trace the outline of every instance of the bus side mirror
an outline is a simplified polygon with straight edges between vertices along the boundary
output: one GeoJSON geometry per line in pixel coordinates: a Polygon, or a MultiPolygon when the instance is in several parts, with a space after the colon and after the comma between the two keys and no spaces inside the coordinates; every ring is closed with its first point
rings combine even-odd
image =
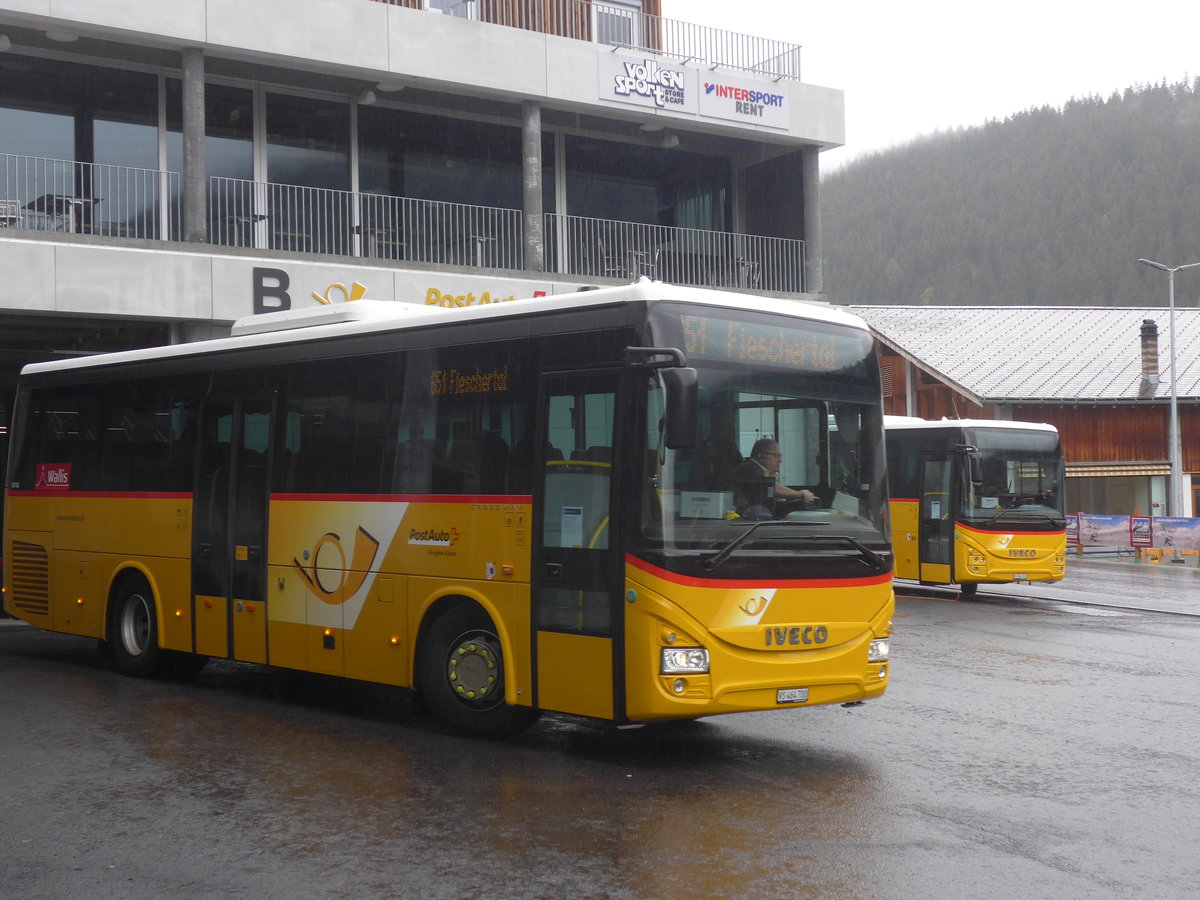
{"type": "Polygon", "coordinates": [[[955,450],[966,458],[967,470],[971,484],[977,486],[983,484],[982,461],[982,456],[977,446],[970,444],[957,444],[955,450]]]}
{"type": "Polygon", "coordinates": [[[664,427],[664,439],[666,447],[673,449],[693,448],[697,445],[698,431],[698,374],[696,369],[688,367],[662,368],[660,372],[665,390],[666,413],[664,427]]]}
{"type": "Polygon", "coordinates": [[[969,474],[972,485],[982,485],[983,481],[983,477],[981,465],[981,455],[976,451],[967,453],[969,474]]]}

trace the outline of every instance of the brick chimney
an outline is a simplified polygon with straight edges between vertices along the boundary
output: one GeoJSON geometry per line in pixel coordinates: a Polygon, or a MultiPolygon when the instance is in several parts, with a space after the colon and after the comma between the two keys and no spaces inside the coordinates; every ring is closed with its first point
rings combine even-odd
{"type": "Polygon", "coordinates": [[[1159,379],[1158,329],[1156,321],[1152,319],[1144,319],[1141,328],[1141,345],[1142,379],[1148,383],[1157,384],[1159,379]]]}

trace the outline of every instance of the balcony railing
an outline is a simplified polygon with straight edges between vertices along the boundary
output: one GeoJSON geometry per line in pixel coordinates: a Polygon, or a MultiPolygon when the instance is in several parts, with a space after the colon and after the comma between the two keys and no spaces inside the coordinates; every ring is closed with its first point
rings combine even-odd
{"type": "Polygon", "coordinates": [[[550,214],[546,216],[547,269],[569,274],[634,279],[642,275],[672,283],[789,292],[803,291],[804,242],[797,240],[688,228],[672,227],[550,214]]]}
{"type": "MultiPolygon", "coordinates": [[[[210,182],[210,241],[220,245],[484,268],[520,270],[524,267],[523,218],[520,210],[211,177],[210,182]]],[[[561,215],[546,214],[544,227],[545,265],[548,272],[626,280],[643,276],[683,284],[789,292],[803,291],[804,243],[799,240],[561,215]]]]}
{"type": "Polygon", "coordinates": [[[522,214],[519,210],[476,206],[454,203],[211,177],[210,182],[210,238],[213,244],[487,268],[522,269],[523,263],[522,214]]]}
{"type": "Polygon", "coordinates": [[[709,27],[647,14],[625,6],[616,6],[590,0],[377,0],[385,3],[489,23],[608,45],[628,47],[638,51],[695,61],[704,66],[738,69],[772,77],[800,80],[800,45],[709,27]]]}
{"type": "MultiPolygon", "coordinates": [[[[525,267],[523,217],[521,210],[213,177],[209,179],[209,241],[215,245],[478,268],[520,271],[525,267]]],[[[674,283],[783,292],[803,291],[804,245],[802,241],[707,230],[550,214],[544,216],[545,269],[554,273],[628,281],[643,275],[674,283]]],[[[0,227],[150,239],[179,240],[180,205],[177,173],[0,154],[0,227]]]]}
{"type": "Polygon", "coordinates": [[[0,227],[152,239],[173,239],[178,237],[180,175],[172,172],[7,154],[0,154],[0,227]]]}

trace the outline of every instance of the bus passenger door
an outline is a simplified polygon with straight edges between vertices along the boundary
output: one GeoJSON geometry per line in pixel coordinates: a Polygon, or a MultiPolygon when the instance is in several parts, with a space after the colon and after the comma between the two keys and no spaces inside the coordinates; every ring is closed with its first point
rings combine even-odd
{"type": "Polygon", "coordinates": [[[201,413],[201,434],[196,492],[193,507],[192,585],[195,651],[202,655],[267,663],[265,589],[269,448],[272,412],[269,399],[205,401],[201,413]]]}
{"type": "Polygon", "coordinates": [[[622,632],[621,573],[613,499],[618,456],[613,447],[618,375],[609,371],[544,376],[541,382],[539,440],[544,456],[534,497],[535,538],[532,591],[536,704],[539,708],[607,719],[624,715],[623,680],[619,675],[617,638],[622,632]]]}
{"type": "Polygon", "coordinates": [[[951,583],[955,512],[952,493],[952,460],[946,455],[922,457],[919,521],[919,545],[920,581],[934,583],[951,583]]]}

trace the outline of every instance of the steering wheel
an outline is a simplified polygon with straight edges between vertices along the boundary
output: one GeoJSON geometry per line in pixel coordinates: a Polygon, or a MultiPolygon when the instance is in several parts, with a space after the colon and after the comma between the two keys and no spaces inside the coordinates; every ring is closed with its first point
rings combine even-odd
{"type": "Polygon", "coordinates": [[[814,496],[811,501],[795,498],[782,501],[777,504],[777,513],[782,516],[795,511],[804,511],[819,510],[824,508],[822,501],[819,497],[814,496]]]}

